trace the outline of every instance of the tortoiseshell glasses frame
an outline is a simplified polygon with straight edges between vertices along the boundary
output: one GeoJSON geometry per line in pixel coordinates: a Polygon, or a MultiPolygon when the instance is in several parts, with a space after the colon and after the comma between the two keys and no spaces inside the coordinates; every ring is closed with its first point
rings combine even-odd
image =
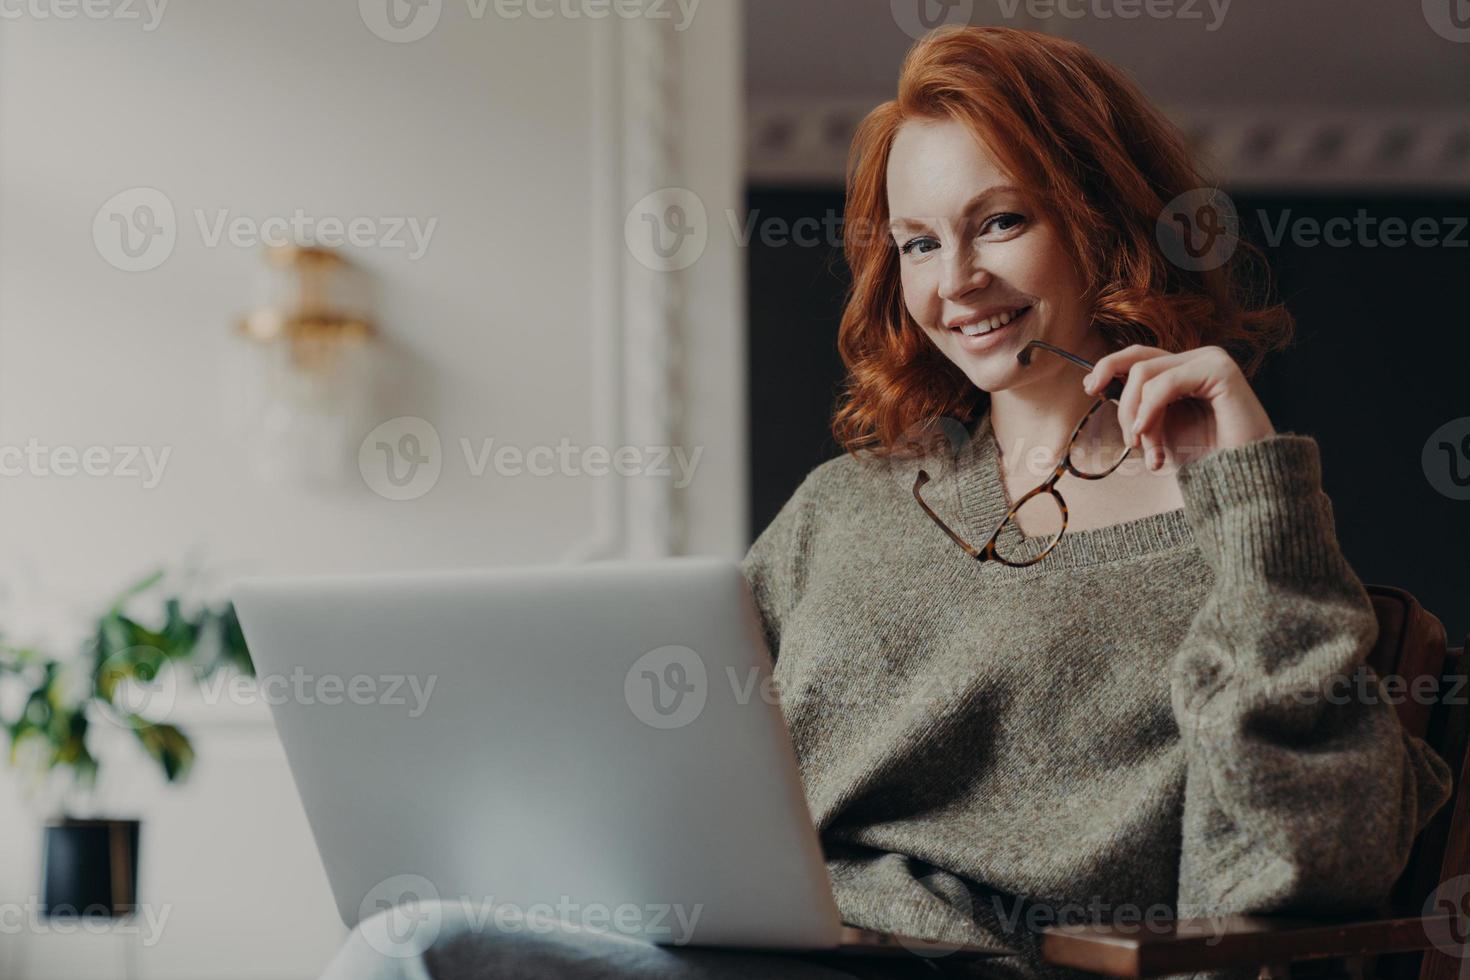
{"type": "MultiPolygon", "coordinates": [[[[1124,391],[1124,381],[1114,377],[1073,430],[1058,465],[1042,483],[1015,502],[982,548],[977,548],[966,541],[936,514],[922,498],[920,491],[931,479],[926,471],[919,469],[913,488],[914,497],[924,511],[944,533],[971,557],[978,561],[994,560],[1011,567],[1025,567],[1039,562],[1053,550],[1066,531],[1068,508],[1062,496],[1054,486],[1067,471],[1083,479],[1096,480],[1111,475],[1128,456],[1127,448],[1113,464],[1102,473],[1085,473],[1073,465],[1072,452],[1077,440],[1095,413],[1110,401],[1116,403],[1124,391]],[[996,543],[1005,527],[1031,499],[1043,493],[1052,495],[1058,504],[1063,526],[1044,550],[1035,556],[1024,561],[1010,561],[997,553],[996,543]]],[[[1093,363],[1046,342],[1033,339],[1016,356],[1022,366],[1030,363],[1033,348],[1050,351],[1089,371],[1094,367],[1093,363]]]]}

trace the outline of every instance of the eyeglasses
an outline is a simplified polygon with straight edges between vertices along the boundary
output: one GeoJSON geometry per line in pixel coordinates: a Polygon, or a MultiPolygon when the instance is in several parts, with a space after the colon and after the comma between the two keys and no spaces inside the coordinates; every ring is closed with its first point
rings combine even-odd
{"type": "MultiPolygon", "coordinates": [[[[1082,479],[1099,480],[1113,473],[1131,452],[1117,420],[1117,408],[1125,383],[1114,377],[1074,429],[1064,449],[1060,462],[1045,481],[1015,502],[984,546],[978,549],[967,542],[939,517],[922,498],[920,491],[931,479],[923,468],[918,473],[913,488],[914,497],[927,515],[967,554],[978,561],[994,560],[1011,567],[1026,567],[1044,559],[1061,539],[1067,525],[1068,507],[1055,485],[1068,471],[1082,479]],[[1060,517],[1060,526],[1042,551],[1032,557],[1013,550],[1017,544],[999,544],[1008,525],[1014,525],[1015,537],[1028,546],[1030,541],[1021,529],[1019,516],[1024,508],[1030,521],[1046,518],[1050,500],[1054,500],[1060,517]],[[1090,446],[1099,457],[1080,463],[1073,457],[1077,448],[1090,446]],[[1115,448],[1114,443],[1122,443],[1121,451],[1115,448]]],[[[1032,340],[1016,356],[1021,365],[1029,365],[1033,348],[1049,351],[1089,371],[1094,367],[1093,363],[1043,341],[1032,340]]]]}

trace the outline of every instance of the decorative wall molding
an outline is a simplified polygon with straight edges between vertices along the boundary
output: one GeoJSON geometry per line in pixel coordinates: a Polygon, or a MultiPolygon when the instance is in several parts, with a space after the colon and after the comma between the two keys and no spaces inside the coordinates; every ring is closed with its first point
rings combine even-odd
{"type": "MultiPolygon", "coordinates": [[[[671,447],[684,445],[685,299],[682,269],[648,268],[625,246],[621,266],[626,271],[624,368],[628,442],[633,445],[671,447]]],[[[678,36],[670,19],[643,17],[622,24],[626,46],[623,119],[625,172],[623,213],[650,194],[683,187],[686,181],[679,149],[683,137],[678,36]]],[[[684,495],[674,491],[672,478],[642,476],[627,480],[627,554],[631,557],[658,557],[683,553],[685,544],[684,495]]]]}
{"type": "MultiPolygon", "coordinates": [[[[684,299],[681,272],[650,269],[636,260],[625,239],[625,220],[631,207],[650,193],[679,186],[681,178],[678,38],[669,19],[643,16],[591,31],[593,77],[590,173],[593,189],[592,312],[594,435],[599,446],[682,446],[685,415],[684,299]]],[[[682,553],[685,546],[684,496],[674,491],[671,477],[615,477],[594,482],[594,534],[565,551],[563,561],[573,562],[616,557],[657,557],[682,553]]]]}
{"type": "MultiPolygon", "coordinates": [[[[1222,185],[1229,188],[1300,190],[1375,188],[1402,190],[1470,191],[1470,112],[1393,108],[1339,110],[1331,107],[1165,106],[1165,112],[1180,126],[1222,185]]],[[[842,185],[848,149],[857,124],[878,100],[753,100],[748,111],[747,174],[753,184],[842,185]]]]}

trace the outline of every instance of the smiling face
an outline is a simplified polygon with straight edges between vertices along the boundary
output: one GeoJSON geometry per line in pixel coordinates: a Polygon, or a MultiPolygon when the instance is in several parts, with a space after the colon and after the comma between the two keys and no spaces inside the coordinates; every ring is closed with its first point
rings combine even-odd
{"type": "Polygon", "coordinates": [[[1045,353],[1026,368],[1015,357],[1029,340],[1041,339],[1093,361],[1105,351],[1100,336],[1092,329],[1085,305],[1083,284],[1056,231],[966,127],[952,120],[915,119],[904,122],[895,135],[886,175],[891,237],[898,250],[905,308],[932,341],[978,387],[988,392],[1058,380],[1067,362],[1045,353]]]}

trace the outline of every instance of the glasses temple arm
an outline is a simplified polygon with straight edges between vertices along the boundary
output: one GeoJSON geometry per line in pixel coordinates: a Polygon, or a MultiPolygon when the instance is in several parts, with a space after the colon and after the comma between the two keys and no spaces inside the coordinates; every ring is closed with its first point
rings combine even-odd
{"type": "Polygon", "coordinates": [[[920,470],[913,487],[913,495],[922,509],[947,536],[958,545],[972,558],[979,558],[980,552],[957,534],[940,518],[936,514],[923,499],[920,493],[920,488],[926,484],[930,479],[926,471],[920,470]]]}

